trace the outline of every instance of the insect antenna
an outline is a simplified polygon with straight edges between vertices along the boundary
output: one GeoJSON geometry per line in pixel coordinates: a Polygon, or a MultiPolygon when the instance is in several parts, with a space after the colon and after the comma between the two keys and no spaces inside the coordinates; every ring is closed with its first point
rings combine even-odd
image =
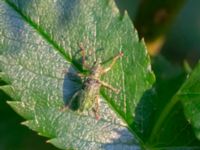
{"type": "Polygon", "coordinates": [[[114,59],[118,58],[119,57],[123,56],[123,52],[121,52],[116,55],[111,57],[106,60],[103,61],[99,64],[103,65],[113,60],[114,59]]]}

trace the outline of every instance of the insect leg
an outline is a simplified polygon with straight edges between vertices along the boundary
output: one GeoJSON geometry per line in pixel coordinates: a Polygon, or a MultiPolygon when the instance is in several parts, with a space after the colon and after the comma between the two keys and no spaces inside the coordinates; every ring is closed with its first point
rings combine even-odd
{"type": "Polygon", "coordinates": [[[81,51],[82,59],[82,63],[85,68],[89,69],[88,63],[87,65],[86,63],[85,50],[82,44],[79,44],[79,47],[81,51]]]}
{"type": "Polygon", "coordinates": [[[69,103],[65,106],[70,107],[72,106],[72,102],[76,99],[79,94],[80,96],[80,92],[82,91],[77,91],[72,97],[69,102],[69,103]]]}
{"type": "Polygon", "coordinates": [[[95,107],[94,109],[95,117],[98,121],[99,119],[99,96],[98,94],[95,98],[95,107]]]}
{"type": "Polygon", "coordinates": [[[96,79],[101,85],[113,91],[117,94],[119,94],[120,90],[113,87],[107,83],[103,81],[96,79]]]}
{"type": "Polygon", "coordinates": [[[61,107],[61,111],[65,111],[71,109],[72,110],[76,110],[77,108],[76,108],[78,105],[79,108],[80,103],[79,105],[80,101],[79,100],[79,96],[80,96],[82,91],[80,90],[76,92],[75,92],[73,96],[72,95],[71,99],[68,100],[68,101],[62,109],[61,107]],[[76,104],[77,106],[75,106],[73,105],[76,104]]]}
{"type": "Polygon", "coordinates": [[[123,56],[123,52],[120,52],[119,54],[115,56],[112,60],[112,62],[108,68],[103,69],[102,74],[104,74],[111,70],[111,69],[118,59],[123,56]]]}

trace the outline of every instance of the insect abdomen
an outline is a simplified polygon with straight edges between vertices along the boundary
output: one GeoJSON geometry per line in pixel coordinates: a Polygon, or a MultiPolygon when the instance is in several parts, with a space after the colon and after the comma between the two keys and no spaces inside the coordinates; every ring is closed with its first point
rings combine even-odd
{"type": "Polygon", "coordinates": [[[80,111],[87,110],[88,110],[92,108],[98,95],[99,95],[100,84],[95,80],[91,79],[91,80],[86,81],[83,94],[81,95],[84,97],[81,97],[82,101],[82,104],[80,106],[80,111]]]}

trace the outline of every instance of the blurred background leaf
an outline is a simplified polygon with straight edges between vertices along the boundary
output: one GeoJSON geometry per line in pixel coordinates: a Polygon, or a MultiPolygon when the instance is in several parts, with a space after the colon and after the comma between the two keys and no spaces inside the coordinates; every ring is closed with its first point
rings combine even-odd
{"type": "MultiPolygon", "coordinates": [[[[157,50],[155,54],[160,53],[170,61],[173,63],[182,64],[184,60],[187,60],[193,67],[195,63],[196,64],[200,56],[200,46],[199,42],[200,36],[200,16],[199,12],[200,2],[198,1],[186,0],[170,1],[164,0],[166,1],[161,1],[153,0],[133,0],[135,1],[129,0],[115,0],[118,5],[118,7],[121,11],[122,15],[126,9],[128,13],[136,27],[139,32],[140,37],[144,37],[149,41],[149,37],[152,36],[156,38],[150,38],[150,39],[156,43],[156,39],[159,39],[159,37],[165,37],[165,40],[159,42],[163,42],[157,50]],[[160,24],[159,28],[155,26],[154,29],[150,27],[149,22],[145,23],[145,18],[153,21],[153,15],[160,7],[170,9],[171,17],[163,23],[167,25],[160,24]],[[151,34],[142,34],[141,30],[142,26],[146,26],[151,34]],[[140,18],[141,13],[142,13],[142,17],[140,18]],[[148,4],[150,5],[145,5],[145,3],[148,4]],[[151,8],[147,8],[151,6],[151,8]]],[[[154,51],[152,53],[154,56],[154,51]]]]}
{"type": "Polygon", "coordinates": [[[173,63],[178,64],[182,64],[184,60],[186,60],[193,66],[197,63],[200,57],[200,12],[199,14],[200,1],[196,1],[188,0],[184,7],[183,8],[174,21],[173,25],[171,29],[167,34],[166,42],[164,45],[162,51],[161,49],[162,55],[163,55],[170,61],[173,63]]]}

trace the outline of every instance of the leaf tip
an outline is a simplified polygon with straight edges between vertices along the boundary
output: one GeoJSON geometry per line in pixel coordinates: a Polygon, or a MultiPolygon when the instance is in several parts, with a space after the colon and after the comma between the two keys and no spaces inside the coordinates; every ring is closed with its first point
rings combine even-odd
{"type": "Polygon", "coordinates": [[[24,121],[20,123],[21,125],[28,126],[30,124],[28,122],[30,121],[24,121]]]}
{"type": "Polygon", "coordinates": [[[51,143],[51,140],[47,140],[46,143],[51,143]]]}
{"type": "Polygon", "coordinates": [[[12,101],[10,100],[9,100],[5,102],[9,105],[12,105],[12,101]]]}

